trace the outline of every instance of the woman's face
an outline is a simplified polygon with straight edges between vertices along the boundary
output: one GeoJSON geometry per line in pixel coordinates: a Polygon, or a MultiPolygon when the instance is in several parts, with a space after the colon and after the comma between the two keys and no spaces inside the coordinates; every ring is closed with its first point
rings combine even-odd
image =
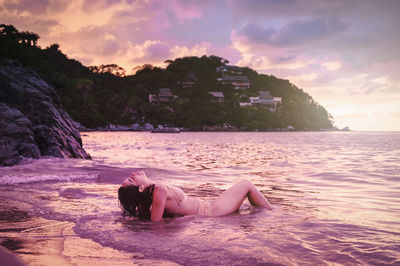
{"type": "Polygon", "coordinates": [[[135,172],[131,172],[131,173],[130,177],[125,180],[122,184],[122,186],[126,186],[133,185],[137,186],[146,185],[147,183],[147,177],[144,171],[139,171],[135,172]]]}

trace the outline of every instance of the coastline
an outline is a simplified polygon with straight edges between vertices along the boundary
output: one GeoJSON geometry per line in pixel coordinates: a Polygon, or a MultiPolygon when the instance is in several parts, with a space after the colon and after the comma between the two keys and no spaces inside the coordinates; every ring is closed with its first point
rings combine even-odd
{"type": "MultiPolygon", "coordinates": [[[[230,129],[225,130],[220,128],[212,129],[214,128],[209,128],[201,130],[195,130],[183,128],[172,127],[170,128],[166,128],[166,132],[156,132],[159,133],[170,133],[193,132],[353,132],[356,130],[346,129],[331,129],[309,130],[302,130],[292,129],[280,128],[276,128],[269,130],[244,130],[236,129],[232,130],[230,129]],[[168,132],[169,129],[176,129],[180,132],[168,132]]],[[[138,130],[134,129],[118,128],[120,127],[109,129],[111,128],[105,128],[101,127],[99,128],[86,128],[84,129],[80,128],[79,131],[80,133],[93,132],[149,132],[154,133],[153,130],[138,130]]]]}
{"type": "Polygon", "coordinates": [[[0,224],[0,257],[1,265],[102,265],[137,265],[141,264],[150,265],[176,265],[174,262],[146,259],[142,253],[132,253],[116,250],[112,248],[103,246],[89,239],[82,238],[74,232],[75,223],[67,221],[59,221],[46,219],[41,217],[33,216],[29,213],[30,206],[27,204],[10,200],[0,199],[0,211],[1,215],[0,224]]]}
{"type": "Polygon", "coordinates": [[[172,126],[160,125],[155,126],[149,123],[145,123],[144,125],[134,124],[130,126],[109,124],[103,127],[88,128],[79,123],[75,121],[75,125],[80,132],[117,132],[126,131],[141,132],[164,133],[194,132],[325,132],[342,131],[346,132],[348,131],[353,131],[347,126],[341,129],[335,126],[331,128],[310,129],[306,128],[298,129],[290,125],[286,127],[282,128],[273,128],[271,127],[265,130],[261,130],[257,129],[251,130],[247,128],[243,127],[238,128],[227,123],[220,125],[208,126],[204,125],[196,127],[188,128],[172,126]]]}

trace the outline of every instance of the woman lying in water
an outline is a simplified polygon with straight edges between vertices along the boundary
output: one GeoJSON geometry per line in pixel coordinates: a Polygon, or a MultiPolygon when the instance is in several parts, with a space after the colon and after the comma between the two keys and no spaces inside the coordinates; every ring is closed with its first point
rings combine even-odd
{"type": "Polygon", "coordinates": [[[212,201],[202,201],[196,198],[187,196],[181,189],[173,186],[159,184],[155,184],[142,170],[138,172],[132,172],[130,177],[124,181],[118,191],[118,195],[120,204],[125,213],[132,216],[149,219],[153,221],[158,221],[165,217],[169,217],[191,215],[216,216],[222,216],[237,211],[245,199],[248,198],[249,202],[254,206],[265,208],[269,210],[274,209],[268,201],[256,188],[249,180],[243,180],[237,183],[222,193],[219,197],[212,201]]]}

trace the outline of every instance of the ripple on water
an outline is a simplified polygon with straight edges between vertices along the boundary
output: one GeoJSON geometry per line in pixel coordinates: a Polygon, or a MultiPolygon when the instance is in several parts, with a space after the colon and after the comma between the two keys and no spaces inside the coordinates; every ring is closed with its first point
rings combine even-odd
{"type": "Polygon", "coordinates": [[[17,167],[5,168],[0,175],[0,179],[7,175],[22,176],[35,173],[31,176],[48,175],[50,170],[56,176],[77,173],[99,173],[96,179],[56,179],[52,181],[37,180],[33,183],[16,185],[10,184],[0,186],[0,196],[33,204],[34,213],[58,219],[76,221],[76,233],[104,245],[146,257],[185,264],[267,264],[289,265],[332,264],[399,264],[400,252],[398,243],[400,238],[399,164],[400,134],[389,134],[361,132],[221,133],[187,133],[163,135],[140,132],[92,132],[83,136],[84,147],[93,157],[92,161],[69,160],[53,161],[46,159],[28,163],[17,167]],[[277,207],[271,212],[253,209],[247,201],[238,214],[218,218],[202,217],[188,217],[169,219],[157,224],[122,217],[116,197],[116,189],[132,168],[144,170],[154,180],[180,186],[187,194],[205,199],[215,197],[236,181],[247,178],[277,207]]]}

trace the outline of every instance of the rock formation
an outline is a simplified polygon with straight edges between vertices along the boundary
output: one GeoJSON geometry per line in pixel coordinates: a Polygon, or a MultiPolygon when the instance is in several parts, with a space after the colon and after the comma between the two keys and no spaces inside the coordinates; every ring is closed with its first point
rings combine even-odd
{"type": "Polygon", "coordinates": [[[0,59],[0,166],[4,166],[16,164],[23,158],[39,158],[42,156],[50,156],[68,158],[81,158],[90,159],[90,155],[86,153],[82,146],[82,140],[74,122],[61,106],[61,102],[54,89],[42,79],[33,71],[25,68],[16,61],[5,59],[0,59]]]}

